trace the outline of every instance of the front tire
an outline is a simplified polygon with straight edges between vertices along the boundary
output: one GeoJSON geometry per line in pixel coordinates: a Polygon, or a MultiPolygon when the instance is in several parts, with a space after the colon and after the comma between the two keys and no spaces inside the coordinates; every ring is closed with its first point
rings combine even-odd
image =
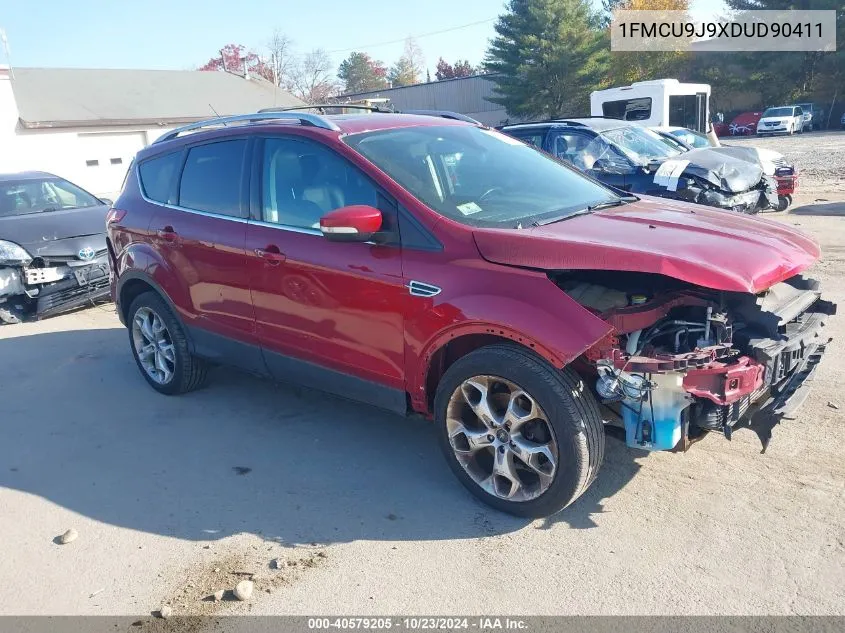
{"type": "Polygon", "coordinates": [[[558,370],[531,352],[515,345],[499,344],[481,348],[459,359],[445,373],[438,386],[434,404],[440,444],[450,468],[471,493],[494,508],[517,516],[533,518],[548,516],[561,510],[583,494],[594,480],[603,460],[605,445],[604,429],[597,402],[577,374],[570,369],[558,370]]]}
{"type": "Polygon", "coordinates": [[[130,347],[141,374],[154,389],[162,394],[173,395],[189,392],[203,386],[207,375],[207,363],[191,354],[187,339],[183,327],[164,300],[156,292],[147,292],[138,296],[130,305],[128,325],[130,347]]]}

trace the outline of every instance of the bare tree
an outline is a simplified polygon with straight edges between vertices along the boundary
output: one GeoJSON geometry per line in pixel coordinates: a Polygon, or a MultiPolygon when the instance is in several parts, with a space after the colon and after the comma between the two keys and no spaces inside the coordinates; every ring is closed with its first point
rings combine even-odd
{"type": "Polygon", "coordinates": [[[323,102],[331,98],[338,91],[338,84],[333,72],[334,64],[324,49],[315,49],[300,58],[292,74],[294,91],[297,97],[308,103],[316,103],[323,102]]]}
{"type": "Polygon", "coordinates": [[[274,82],[279,86],[287,89],[291,88],[293,69],[295,60],[292,48],[292,40],[278,29],[275,29],[271,38],[267,44],[267,49],[269,53],[269,66],[273,74],[274,82]]]}
{"type": "Polygon", "coordinates": [[[421,48],[413,37],[409,37],[405,40],[404,49],[402,57],[406,59],[409,65],[413,70],[415,76],[419,77],[422,75],[425,68],[425,58],[421,48]]]}

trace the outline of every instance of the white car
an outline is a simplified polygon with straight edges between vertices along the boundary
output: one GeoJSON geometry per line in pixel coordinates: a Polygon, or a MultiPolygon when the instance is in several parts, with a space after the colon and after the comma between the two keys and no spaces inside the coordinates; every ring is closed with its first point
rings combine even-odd
{"type": "Polygon", "coordinates": [[[767,134],[783,133],[787,134],[802,133],[804,124],[804,114],[800,106],[782,106],[766,109],[757,124],[756,132],[759,137],[767,134]]]}

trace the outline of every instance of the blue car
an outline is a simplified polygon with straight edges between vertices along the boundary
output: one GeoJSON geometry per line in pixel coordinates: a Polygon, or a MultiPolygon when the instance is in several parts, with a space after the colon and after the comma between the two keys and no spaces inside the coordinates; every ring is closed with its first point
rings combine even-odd
{"type": "Polygon", "coordinates": [[[616,119],[592,117],[516,124],[501,127],[501,131],[555,156],[603,183],[625,192],[671,198],[751,214],[777,206],[776,181],[763,173],[763,169],[732,147],[688,149],[678,142],[668,139],[641,125],[616,119]]]}

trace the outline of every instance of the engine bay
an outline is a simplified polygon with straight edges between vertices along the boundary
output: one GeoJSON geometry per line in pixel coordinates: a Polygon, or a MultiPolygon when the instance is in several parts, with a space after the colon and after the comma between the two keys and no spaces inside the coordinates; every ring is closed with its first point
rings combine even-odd
{"type": "Polygon", "coordinates": [[[798,274],[757,294],[718,291],[693,285],[661,275],[606,271],[579,271],[550,274],[550,278],[569,296],[613,326],[613,332],[587,350],[579,364],[594,380],[596,396],[619,418],[613,421],[625,428],[628,445],[647,450],[681,450],[708,431],[720,432],[730,439],[733,427],[755,409],[768,404],[783,409],[785,397],[795,397],[810,368],[814,367],[828,340],[823,337],[826,316],[834,314],[837,306],[821,298],[818,282],[798,274]]]}

